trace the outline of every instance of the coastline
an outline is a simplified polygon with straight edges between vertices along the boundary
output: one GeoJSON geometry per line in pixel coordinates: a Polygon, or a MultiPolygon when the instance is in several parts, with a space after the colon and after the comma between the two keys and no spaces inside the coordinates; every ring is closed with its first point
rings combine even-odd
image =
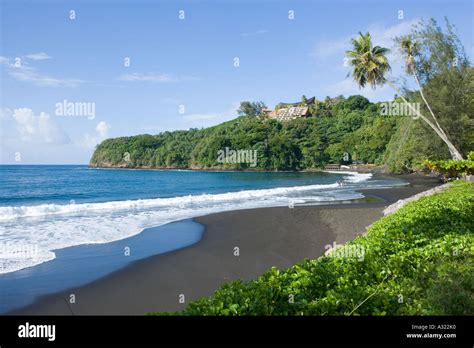
{"type": "Polygon", "coordinates": [[[139,315],[154,311],[173,311],[184,309],[187,302],[210,295],[222,284],[237,279],[247,280],[256,278],[271,267],[286,268],[306,258],[315,258],[324,254],[326,244],[341,244],[364,233],[366,227],[381,217],[386,206],[441,184],[434,178],[408,175],[400,177],[408,181],[410,185],[395,188],[365,189],[359,191],[367,197],[377,197],[379,201],[370,203],[364,202],[310,206],[296,206],[292,209],[285,207],[252,209],[223,212],[200,217],[193,219],[206,227],[203,237],[198,243],[186,248],[146,258],[86,285],[40,298],[31,305],[9,313],[16,315],[98,315],[109,314],[126,315],[135,314],[139,315]],[[70,305],[63,299],[75,294],[76,303],[70,305]],[[179,297],[183,293],[185,297],[185,303],[179,303],[179,297]],[[239,247],[239,256],[234,255],[235,247],[239,247]]]}
{"type": "MultiPolygon", "coordinates": [[[[112,170],[116,169],[139,170],[175,171],[211,172],[247,172],[270,173],[310,173],[327,172],[329,169],[321,168],[312,168],[296,170],[273,170],[261,168],[254,168],[250,167],[246,168],[236,168],[214,167],[189,166],[185,167],[165,166],[158,167],[154,166],[142,165],[130,166],[127,164],[113,165],[106,163],[101,163],[100,165],[88,163],[87,165],[89,169],[107,169],[112,170]]],[[[364,173],[381,174],[392,175],[383,167],[369,164],[367,165],[352,165],[347,169],[341,168],[340,171],[347,171],[347,170],[359,173],[364,173]]]]}

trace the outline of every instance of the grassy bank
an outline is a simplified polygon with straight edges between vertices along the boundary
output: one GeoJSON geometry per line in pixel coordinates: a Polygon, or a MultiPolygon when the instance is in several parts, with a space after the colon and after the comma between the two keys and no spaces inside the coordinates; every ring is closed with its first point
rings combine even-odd
{"type": "Polygon", "coordinates": [[[254,281],[246,282],[236,281],[226,284],[216,291],[213,296],[190,303],[185,311],[178,314],[192,315],[473,315],[474,309],[474,183],[456,182],[446,191],[408,204],[392,215],[383,218],[372,225],[366,237],[359,237],[329,256],[303,262],[283,271],[273,268],[254,281]]]}

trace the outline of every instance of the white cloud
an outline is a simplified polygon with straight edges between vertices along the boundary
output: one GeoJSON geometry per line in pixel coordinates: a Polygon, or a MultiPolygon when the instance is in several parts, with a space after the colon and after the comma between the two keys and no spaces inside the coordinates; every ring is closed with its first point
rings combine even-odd
{"type": "Polygon", "coordinates": [[[75,79],[62,79],[49,76],[41,73],[35,68],[27,64],[24,60],[20,61],[20,65],[17,66],[16,64],[12,63],[10,58],[5,57],[0,57],[0,64],[4,65],[9,76],[18,81],[30,82],[37,86],[44,87],[74,87],[86,81],[75,79]]]}
{"type": "Polygon", "coordinates": [[[7,120],[8,118],[12,116],[12,110],[8,108],[0,108],[0,120],[7,120]]]}
{"type": "Polygon", "coordinates": [[[65,144],[70,142],[68,135],[62,130],[60,126],[51,119],[49,114],[42,112],[38,115],[35,115],[32,109],[26,108],[13,109],[13,113],[10,109],[3,109],[2,114],[2,118],[6,123],[11,122],[17,134],[14,138],[22,142],[35,143],[58,144],[65,144]]]}
{"type": "Polygon", "coordinates": [[[373,40],[374,44],[381,46],[390,48],[394,49],[394,43],[393,38],[410,33],[414,25],[418,23],[420,19],[414,19],[412,20],[404,20],[397,24],[392,26],[386,27],[378,23],[371,24],[367,30],[367,31],[371,33],[373,40]]]}
{"type": "Polygon", "coordinates": [[[27,66],[22,65],[21,67],[15,67],[11,68],[8,72],[10,76],[17,80],[27,82],[31,82],[37,86],[44,87],[75,87],[84,81],[76,79],[60,79],[45,75],[41,74],[34,68],[27,66]]]}
{"type": "Polygon", "coordinates": [[[35,61],[38,60],[44,60],[53,58],[46,53],[44,52],[37,52],[39,53],[34,53],[26,55],[25,57],[35,61]]]}
{"type": "MultiPolygon", "coordinates": [[[[405,20],[391,26],[385,26],[379,23],[370,24],[365,30],[361,30],[362,33],[370,32],[372,37],[372,44],[393,49],[394,45],[393,39],[398,36],[408,34],[411,30],[414,24],[418,23],[419,19],[415,19],[411,20],[405,20]]],[[[351,39],[358,35],[354,34],[354,35],[333,39],[335,40],[325,40],[318,43],[310,55],[322,59],[330,57],[337,54],[343,57],[345,53],[345,51],[351,49],[351,39]]],[[[391,52],[393,56],[397,52],[391,52]]]]}
{"type": "Polygon", "coordinates": [[[0,152],[0,164],[58,164],[62,163],[67,164],[87,163],[90,158],[94,146],[106,138],[111,127],[107,122],[99,122],[93,126],[90,134],[85,134],[77,140],[71,139],[56,122],[56,118],[43,112],[36,114],[29,108],[20,108],[14,109],[0,108],[0,135],[1,139],[0,152]]]}
{"type": "Polygon", "coordinates": [[[107,123],[105,121],[101,121],[96,125],[95,130],[96,133],[92,135],[88,133],[84,134],[83,139],[77,144],[83,147],[90,148],[92,148],[103,140],[108,137],[108,133],[111,126],[107,123]]]}
{"type": "Polygon", "coordinates": [[[175,76],[171,74],[163,73],[155,73],[152,72],[148,73],[135,73],[125,74],[119,77],[119,80],[123,81],[134,82],[151,82],[162,83],[179,82],[184,81],[199,80],[195,77],[189,76],[175,76]]]}
{"type": "Polygon", "coordinates": [[[102,121],[98,123],[95,129],[96,129],[96,131],[99,135],[99,136],[103,138],[107,137],[110,127],[106,122],[102,121]]]}

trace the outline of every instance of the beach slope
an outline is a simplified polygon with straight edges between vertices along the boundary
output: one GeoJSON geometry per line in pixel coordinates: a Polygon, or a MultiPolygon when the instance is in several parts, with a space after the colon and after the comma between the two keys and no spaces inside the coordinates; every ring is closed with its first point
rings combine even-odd
{"type": "Polygon", "coordinates": [[[31,305],[11,313],[25,315],[141,315],[149,312],[172,311],[184,309],[187,303],[198,298],[211,295],[221,284],[238,279],[254,279],[273,266],[282,269],[308,258],[316,258],[324,253],[328,245],[341,244],[365,232],[367,226],[383,216],[383,209],[390,204],[428,189],[439,184],[437,180],[427,178],[409,177],[410,185],[396,188],[363,191],[364,195],[379,198],[371,202],[315,206],[266,208],[225,212],[201,217],[194,219],[207,227],[202,240],[193,246],[140,260],[125,268],[87,285],[42,298],[31,305]],[[68,303],[70,294],[75,294],[75,304],[68,303]]]}

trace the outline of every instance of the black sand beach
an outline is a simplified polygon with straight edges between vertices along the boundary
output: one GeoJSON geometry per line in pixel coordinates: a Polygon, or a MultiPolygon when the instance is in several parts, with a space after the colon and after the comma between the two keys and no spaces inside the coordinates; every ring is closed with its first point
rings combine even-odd
{"type": "Polygon", "coordinates": [[[365,232],[365,228],[382,216],[384,207],[400,199],[406,198],[440,184],[437,179],[415,176],[406,176],[402,178],[410,182],[409,186],[386,189],[363,190],[364,195],[381,198],[373,202],[364,202],[316,206],[267,208],[226,212],[200,217],[195,220],[207,227],[202,240],[196,244],[186,248],[140,260],[125,268],[87,285],[42,298],[29,306],[10,313],[24,315],[140,315],[154,311],[174,311],[183,309],[188,302],[211,294],[223,283],[237,279],[247,280],[256,278],[271,267],[286,268],[306,258],[316,258],[324,253],[326,245],[336,243],[341,244],[365,232]],[[67,302],[70,294],[74,294],[76,301],[73,305],[67,302]],[[185,303],[180,303],[180,294],[184,295],[185,303]],[[235,247],[239,247],[239,256],[235,256],[235,247]]]}

